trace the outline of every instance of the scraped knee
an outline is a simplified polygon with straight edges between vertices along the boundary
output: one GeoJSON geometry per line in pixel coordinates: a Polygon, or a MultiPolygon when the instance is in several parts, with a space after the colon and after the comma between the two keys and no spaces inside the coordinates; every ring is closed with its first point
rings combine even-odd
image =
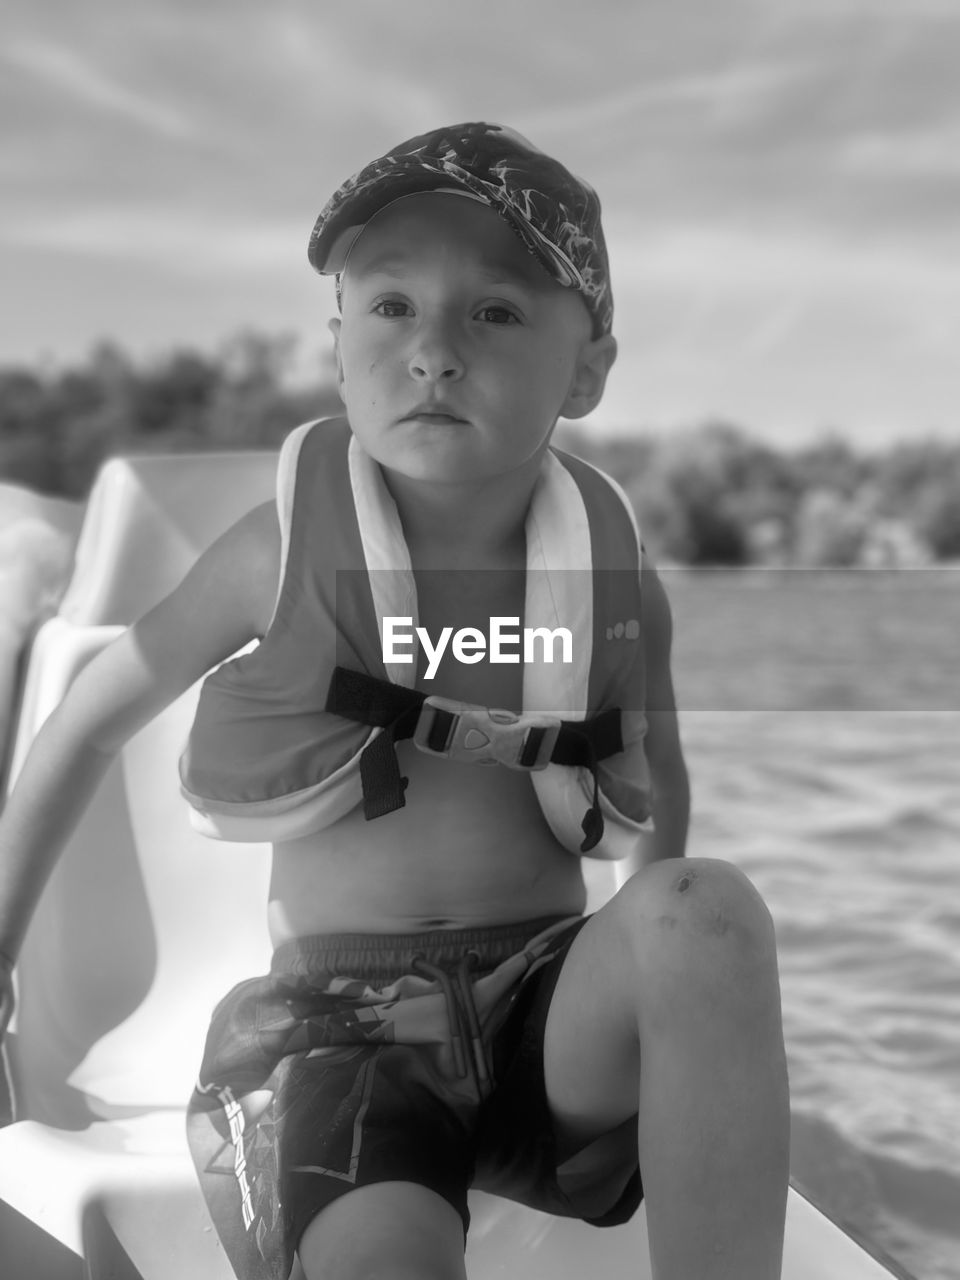
{"type": "Polygon", "coordinates": [[[700,940],[723,940],[729,945],[750,953],[774,954],[775,946],[773,923],[767,907],[748,877],[733,864],[719,859],[662,860],[645,868],[627,882],[615,899],[622,925],[643,944],[656,944],[657,938],[675,933],[684,937],[686,946],[694,945],[700,940]]]}
{"type": "Polygon", "coordinates": [[[769,911],[748,877],[732,864],[714,858],[659,862],[644,869],[627,882],[609,905],[616,907],[617,931],[633,960],[632,971],[642,1035],[659,1034],[665,1029],[694,1028],[709,1022],[743,1030],[761,1023],[779,1026],[780,996],[774,927],[769,911]]]}
{"type": "Polygon", "coordinates": [[[696,879],[696,873],[691,871],[685,871],[674,883],[674,887],[678,892],[682,893],[688,890],[696,879]]]}

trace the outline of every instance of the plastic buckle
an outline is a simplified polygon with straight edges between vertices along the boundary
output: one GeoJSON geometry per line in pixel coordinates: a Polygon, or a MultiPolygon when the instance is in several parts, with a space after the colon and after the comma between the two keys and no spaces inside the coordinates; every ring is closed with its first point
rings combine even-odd
{"type": "Polygon", "coordinates": [[[488,765],[497,764],[526,771],[540,771],[548,766],[561,726],[560,719],[536,714],[518,714],[507,710],[490,708],[432,695],[423,702],[413,738],[414,744],[428,754],[462,762],[488,765]],[[452,718],[442,747],[429,744],[440,712],[452,718]],[[529,735],[534,730],[542,731],[532,760],[528,759],[529,735]]]}

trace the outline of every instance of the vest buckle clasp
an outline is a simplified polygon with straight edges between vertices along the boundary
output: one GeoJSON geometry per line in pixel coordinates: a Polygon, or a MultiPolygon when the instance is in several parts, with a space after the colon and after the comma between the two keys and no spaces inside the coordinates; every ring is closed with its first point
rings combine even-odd
{"type": "Polygon", "coordinates": [[[423,702],[413,736],[414,744],[425,753],[461,762],[487,765],[498,764],[526,771],[542,770],[549,764],[561,727],[561,719],[533,713],[518,713],[431,695],[423,702]]]}

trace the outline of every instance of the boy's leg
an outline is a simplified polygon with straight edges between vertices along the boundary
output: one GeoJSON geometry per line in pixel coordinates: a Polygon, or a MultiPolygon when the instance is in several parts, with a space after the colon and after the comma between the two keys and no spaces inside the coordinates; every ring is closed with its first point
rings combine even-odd
{"type": "Polygon", "coordinates": [[[311,1222],[302,1236],[298,1254],[307,1280],[465,1280],[463,1222],[455,1209],[435,1192],[411,1182],[383,1182],[356,1188],[325,1207],[311,1222]]]}
{"type": "Polygon", "coordinates": [[[654,1280],[774,1280],[780,1273],[789,1159],[789,1104],[773,926],[766,907],[745,876],[729,864],[709,858],[659,861],[639,872],[580,931],[565,958],[545,1027],[544,1068],[547,1097],[558,1127],[561,1157],[639,1112],[639,1148],[654,1280]]]}

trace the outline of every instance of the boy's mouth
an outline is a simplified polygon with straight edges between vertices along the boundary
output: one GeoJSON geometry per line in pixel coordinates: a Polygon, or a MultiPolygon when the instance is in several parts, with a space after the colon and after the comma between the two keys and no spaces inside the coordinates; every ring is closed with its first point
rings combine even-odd
{"type": "Polygon", "coordinates": [[[452,425],[465,425],[467,420],[434,403],[421,405],[415,408],[403,417],[402,421],[420,420],[441,425],[447,424],[452,425]]]}

